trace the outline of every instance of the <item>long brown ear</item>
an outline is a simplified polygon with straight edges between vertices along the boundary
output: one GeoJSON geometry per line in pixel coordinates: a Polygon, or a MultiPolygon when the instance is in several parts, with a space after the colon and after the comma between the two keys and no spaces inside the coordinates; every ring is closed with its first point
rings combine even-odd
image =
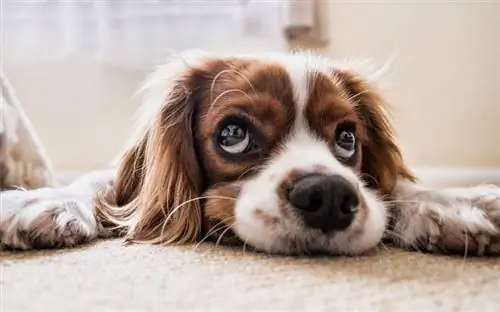
{"type": "Polygon", "coordinates": [[[347,71],[342,71],[338,75],[348,91],[350,99],[356,103],[356,109],[359,116],[365,124],[367,134],[362,150],[362,172],[369,186],[379,190],[383,194],[390,195],[398,179],[407,179],[413,181],[416,179],[405,164],[395,138],[393,129],[389,120],[384,101],[377,90],[367,82],[360,76],[347,71]]]}
{"type": "Polygon", "coordinates": [[[146,101],[142,124],[138,128],[138,134],[121,158],[114,187],[114,200],[106,199],[108,203],[97,205],[97,214],[102,224],[112,227],[122,228],[126,233],[126,240],[134,242],[163,243],[167,244],[192,242],[196,240],[201,230],[201,208],[197,197],[201,195],[202,180],[194,145],[192,120],[197,104],[194,94],[196,82],[193,82],[195,70],[184,63],[176,63],[174,74],[166,72],[172,70],[172,66],[168,66],[156,72],[146,89],[151,93],[146,101]],[[166,79],[163,75],[174,75],[173,79],[166,79]]]}

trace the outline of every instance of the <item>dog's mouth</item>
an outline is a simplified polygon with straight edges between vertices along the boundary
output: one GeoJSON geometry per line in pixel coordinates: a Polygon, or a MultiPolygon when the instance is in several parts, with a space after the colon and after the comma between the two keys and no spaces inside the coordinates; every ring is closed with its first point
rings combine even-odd
{"type": "MultiPolygon", "coordinates": [[[[331,239],[333,235],[332,233],[325,234],[319,230],[303,230],[302,235],[298,236],[292,234],[273,238],[280,242],[276,245],[283,246],[280,248],[269,248],[255,246],[250,242],[239,236],[231,226],[232,225],[222,224],[216,220],[211,220],[204,223],[204,231],[201,240],[211,242],[218,246],[224,246],[240,248],[245,251],[278,255],[287,256],[303,256],[326,255],[332,255],[332,251],[321,247],[323,240],[331,239]]],[[[274,245],[270,239],[269,246],[274,245]]]]}

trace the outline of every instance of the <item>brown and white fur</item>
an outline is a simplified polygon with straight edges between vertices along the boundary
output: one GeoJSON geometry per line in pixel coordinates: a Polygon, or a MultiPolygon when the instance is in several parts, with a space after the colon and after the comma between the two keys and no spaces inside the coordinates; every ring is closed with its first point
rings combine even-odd
{"type": "Polygon", "coordinates": [[[271,54],[248,56],[235,55],[223,56],[191,51],[173,58],[153,74],[143,88],[145,96],[135,134],[120,159],[117,170],[90,173],[66,187],[2,192],[2,209],[0,217],[0,243],[4,248],[27,249],[54,247],[70,247],[102,237],[121,235],[128,242],[163,244],[187,244],[211,238],[223,243],[247,245],[264,252],[287,254],[318,252],[356,256],[372,249],[384,239],[400,247],[434,252],[492,254],[500,254],[500,189],[490,185],[440,190],[423,188],[405,165],[385,110],[384,101],[369,76],[347,64],[338,63],[314,53],[271,54]],[[303,200],[291,194],[300,179],[314,176],[320,205],[327,205],[331,214],[314,215],[316,211],[302,211],[295,205],[303,200]],[[224,125],[240,124],[239,135],[246,135],[227,150],[219,141],[224,125]],[[350,198],[349,222],[337,227],[338,206],[323,201],[350,198]],[[339,146],[339,133],[344,128],[349,130],[342,138],[354,144],[349,154],[339,146]],[[246,140],[252,140],[250,151],[233,153],[246,140]],[[316,176],[327,182],[317,184],[316,176]]]}

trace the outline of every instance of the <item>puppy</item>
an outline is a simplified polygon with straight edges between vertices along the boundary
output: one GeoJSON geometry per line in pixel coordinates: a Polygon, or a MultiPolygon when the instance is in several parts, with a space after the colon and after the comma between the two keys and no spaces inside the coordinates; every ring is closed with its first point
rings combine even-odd
{"type": "Polygon", "coordinates": [[[143,87],[144,101],[134,135],[121,156],[118,169],[88,174],[67,187],[2,192],[2,211],[0,217],[0,243],[5,248],[24,249],[74,246],[100,237],[121,236],[128,242],[160,244],[187,244],[207,239],[223,243],[250,246],[259,251],[282,254],[300,254],[318,252],[340,255],[359,255],[372,249],[384,239],[399,247],[430,252],[492,254],[500,254],[500,189],[490,185],[440,190],[423,188],[404,163],[384,107],[384,101],[368,76],[355,68],[309,52],[286,54],[236,55],[221,56],[200,52],[189,52],[173,58],[154,72],[143,87]]]}

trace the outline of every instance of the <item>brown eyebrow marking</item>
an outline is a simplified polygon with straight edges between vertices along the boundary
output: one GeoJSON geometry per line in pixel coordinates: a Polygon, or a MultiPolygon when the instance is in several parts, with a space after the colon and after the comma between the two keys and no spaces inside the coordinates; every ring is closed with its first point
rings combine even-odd
{"type": "MultiPolygon", "coordinates": [[[[210,102],[213,103],[214,101],[213,97],[214,87],[217,80],[219,78],[224,74],[227,73],[233,73],[239,75],[242,79],[246,81],[253,92],[254,93],[256,93],[255,89],[249,79],[242,72],[237,69],[233,67],[234,68],[222,70],[217,73],[213,79],[210,90],[210,102]]],[[[241,92],[240,88],[235,90],[240,90],[241,92]]]]}
{"type": "Polygon", "coordinates": [[[332,143],[330,148],[333,155],[336,154],[333,143],[340,124],[349,123],[353,125],[353,130],[357,139],[356,153],[350,159],[342,160],[343,164],[353,167],[359,170],[362,158],[362,153],[361,144],[364,140],[365,135],[364,126],[357,113],[355,106],[349,99],[350,95],[340,81],[333,76],[329,76],[323,73],[315,72],[310,74],[309,81],[309,92],[304,115],[311,130],[326,141],[332,143]]]}
{"type": "Polygon", "coordinates": [[[252,104],[256,104],[253,101],[252,97],[246,92],[240,89],[230,89],[226,90],[220,94],[212,101],[211,102],[209,109],[209,111],[214,107],[218,100],[220,100],[223,96],[227,95],[232,92],[235,92],[240,93],[246,97],[252,104]]]}
{"type": "Polygon", "coordinates": [[[334,134],[336,126],[343,121],[349,121],[356,125],[359,124],[359,119],[355,111],[354,107],[348,99],[348,94],[341,85],[335,83],[334,79],[322,73],[314,72],[309,76],[309,93],[304,114],[307,121],[312,130],[319,135],[327,140],[331,140],[334,134]]]}

